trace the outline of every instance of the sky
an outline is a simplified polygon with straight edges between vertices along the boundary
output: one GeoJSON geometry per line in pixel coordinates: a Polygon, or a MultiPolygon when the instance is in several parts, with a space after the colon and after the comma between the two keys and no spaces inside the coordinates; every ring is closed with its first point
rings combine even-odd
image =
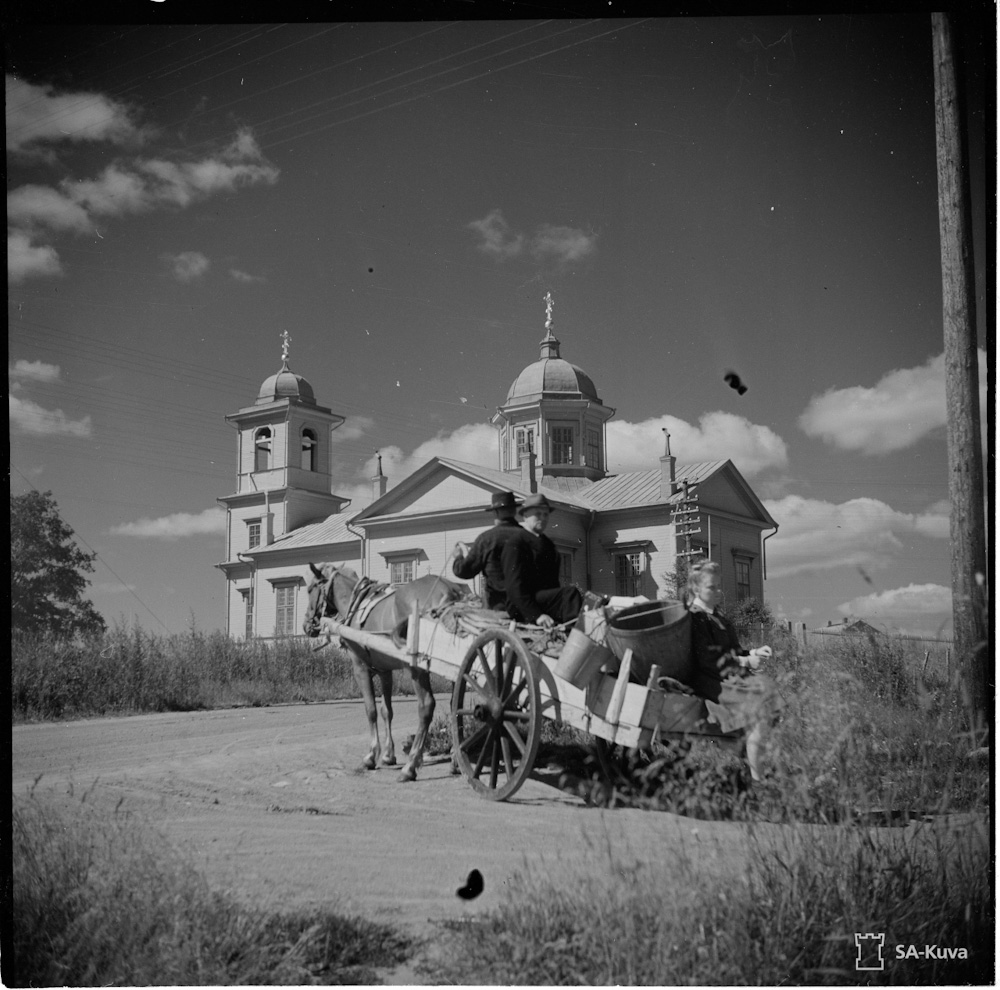
{"type": "MultiPolygon", "coordinates": [[[[930,15],[848,16],[643,17],[262,24],[7,24],[6,31],[10,492],[50,491],[83,548],[98,555],[88,594],[106,619],[158,633],[224,629],[224,512],[215,500],[236,490],[236,434],[224,416],[253,403],[261,382],[281,367],[282,332],[289,332],[289,364],[346,423],[334,433],[334,486],[358,511],[369,503],[377,450],[391,487],[436,454],[496,467],[498,443],[489,419],[520,371],[538,358],[549,291],[562,357],[584,369],[615,414],[607,426],[610,471],[657,468],[666,426],[679,463],[731,458],[780,526],[767,543],[766,598],[778,616],[816,628],[852,615],[896,633],[951,635],[949,517],[930,15]],[[733,370],[748,387],[742,395],[723,380],[733,370]]],[[[985,134],[983,88],[995,25],[984,21],[967,64],[982,399],[986,410],[987,292],[985,203],[994,151],[985,134]]]]}

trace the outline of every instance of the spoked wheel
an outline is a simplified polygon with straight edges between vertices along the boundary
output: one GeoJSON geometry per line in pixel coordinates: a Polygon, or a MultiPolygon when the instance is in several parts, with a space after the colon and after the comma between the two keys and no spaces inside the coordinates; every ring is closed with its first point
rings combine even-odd
{"type": "Polygon", "coordinates": [[[505,800],[517,791],[531,772],[540,742],[542,718],[538,685],[530,655],[520,638],[504,628],[481,634],[472,644],[462,662],[453,692],[451,715],[451,734],[458,765],[476,791],[490,800],[505,800]]]}

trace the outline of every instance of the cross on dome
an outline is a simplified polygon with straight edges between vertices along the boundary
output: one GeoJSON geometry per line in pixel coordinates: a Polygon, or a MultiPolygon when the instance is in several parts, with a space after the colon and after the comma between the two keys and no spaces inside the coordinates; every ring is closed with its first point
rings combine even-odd
{"type": "Polygon", "coordinates": [[[279,336],[283,339],[282,350],[282,358],[283,364],[287,364],[290,340],[291,338],[286,328],[279,336]]]}

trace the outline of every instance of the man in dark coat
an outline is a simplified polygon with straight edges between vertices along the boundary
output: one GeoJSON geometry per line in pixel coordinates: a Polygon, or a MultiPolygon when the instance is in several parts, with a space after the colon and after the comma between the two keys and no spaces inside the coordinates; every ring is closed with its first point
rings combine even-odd
{"type": "Polygon", "coordinates": [[[508,491],[496,493],[492,497],[490,511],[495,513],[495,521],[493,527],[479,534],[470,546],[461,541],[457,543],[453,552],[452,570],[455,576],[468,581],[482,573],[484,577],[486,607],[495,610],[504,611],[507,599],[501,562],[501,554],[504,546],[511,536],[520,532],[521,528],[515,517],[518,504],[513,493],[508,491]]]}
{"type": "Polygon", "coordinates": [[[507,597],[507,612],[517,621],[538,625],[547,628],[574,620],[580,613],[582,606],[582,595],[576,586],[559,587],[559,558],[554,543],[544,534],[552,507],[544,496],[535,494],[527,497],[518,510],[521,521],[520,532],[510,537],[503,548],[501,559],[507,597]]]}

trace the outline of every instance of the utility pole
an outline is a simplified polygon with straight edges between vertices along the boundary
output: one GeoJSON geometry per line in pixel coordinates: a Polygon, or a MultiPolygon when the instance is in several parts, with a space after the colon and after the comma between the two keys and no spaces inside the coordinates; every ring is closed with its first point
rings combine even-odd
{"type": "Polygon", "coordinates": [[[955,654],[961,672],[972,732],[977,736],[987,730],[992,690],[986,616],[986,539],[979,400],[974,273],[967,143],[962,94],[956,70],[955,46],[949,14],[936,12],[931,14],[934,70],[939,222],[941,244],[950,513],[951,569],[955,654]]]}

